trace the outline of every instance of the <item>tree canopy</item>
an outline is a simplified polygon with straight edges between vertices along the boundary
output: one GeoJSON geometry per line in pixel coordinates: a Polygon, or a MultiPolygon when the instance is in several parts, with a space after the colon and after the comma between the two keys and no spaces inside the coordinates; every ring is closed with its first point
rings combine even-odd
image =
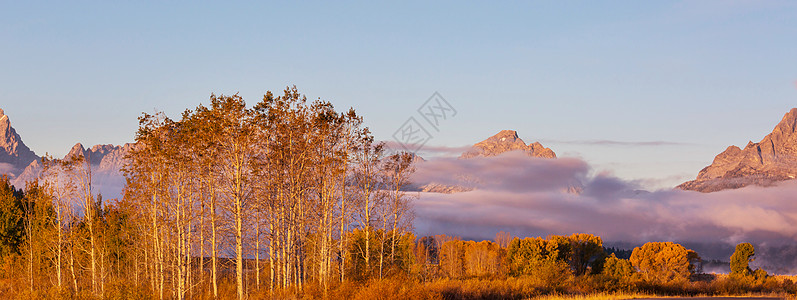
{"type": "Polygon", "coordinates": [[[689,277],[690,273],[689,254],[688,250],[681,245],[671,242],[649,242],[640,247],[634,248],[630,260],[631,263],[643,277],[646,281],[659,283],[680,282],[686,281],[689,277]]]}
{"type": "Polygon", "coordinates": [[[752,271],[748,264],[754,259],[755,251],[754,247],[749,243],[741,243],[736,245],[734,253],[730,256],[730,267],[732,275],[741,276],[747,276],[752,274],[752,271]]]}

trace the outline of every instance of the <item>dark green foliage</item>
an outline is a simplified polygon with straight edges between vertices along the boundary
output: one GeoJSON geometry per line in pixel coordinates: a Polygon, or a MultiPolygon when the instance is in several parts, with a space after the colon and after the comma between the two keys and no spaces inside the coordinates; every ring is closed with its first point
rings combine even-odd
{"type": "Polygon", "coordinates": [[[626,259],[617,258],[613,252],[609,257],[607,257],[603,266],[603,274],[617,280],[630,280],[635,270],[630,261],[626,259]]]}
{"type": "Polygon", "coordinates": [[[9,183],[8,177],[4,175],[0,178],[0,258],[13,254],[20,254],[20,247],[24,240],[24,212],[22,199],[24,198],[23,192],[17,189],[9,183]]]}
{"type": "Polygon", "coordinates": [[[27,262],[26,279],[33,284],[30,286],[35,290],[41,290],[47,286],[47,273],[55,258],[51,242],[56,233],[55,222],[55,213],[52,197],[47,193],[45,188],[39,185],[39,181],[33,181],[26,184],[25,194],[22,200],[24,217],[23,228],[25,234],[22,247],[20,249],[23,259],[27,262]]]}
{"type": "Polygon", "coordinates": [[[108,259],[112,266],[112,269],[116,276],[123,276],[123,271],[125,268],[125,264],[133,263],[134,255],[134,242],[138,237],[137,235],[139,231],[135,228],[130,220],[129,212],[133,211],[123,203],[118,202],[104,207],[101,216],[101,228],[108,253],[108,259]]]}
{"type": "Polygon", "coordinates": [[[731,275],[740,276],[747,276],[752,274],[752,271],[749,266],[749,262],[752,261],[752,257],[756,254],[753,246],[749,243],[741,243],[736,246],[735,251],[730,258],[731,275]]]}
{"type": "Polygon", "coordinates": [[[548,240],[538,237],[536,238],[523,238],[525,239],[516,238],[512,240],[507,248],[507,263],[511,275],[516,275],[531,274],[540,271],[538,268],[551,265],[545,262],[560,262],[566,264],[566,260],[569,252],[569,242],[550,236],[548,240]]]}
{"type": "Polygon", "coordinates": [[[548,239],[536,238],[514,238],[507,248],[506,256],[506,260],[510,275],[517,276],[527,276],[532,282],[545,285],[550,288],[555,290],[566,286],[568,281],[572,278],[572,272],[570,268],[569,260],[571,252],[571,245],[568,237],[558,236],[549,236],[548,239]]]}
{"type": "Polygon", "coordinates": [[[590,274],[601,274],[603,271],[606,260],[609,256],[604,252],[602,252],[594,258],[590,263],[590,274]]]}

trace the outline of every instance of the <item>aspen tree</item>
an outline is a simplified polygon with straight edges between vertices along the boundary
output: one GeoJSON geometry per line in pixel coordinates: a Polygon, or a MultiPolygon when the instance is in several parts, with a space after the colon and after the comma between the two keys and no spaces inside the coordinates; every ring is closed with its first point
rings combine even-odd
{"type": "Polygon", "coordinates": [[[211,96],[211,109],[217,112],[212,119],[220,125],[218,132],[214,132],[219,148],[219,157],[222,163],[219,167],[220,171],[220,178],[222,189],[220,193],[227,201],[225,207],[232,217],[231,223],[235,242],[236,282],[237,299],[243,299],[244,295],[243,284],[243,260],[244,226],[247,210],[250,206],[251,194],[251,174],[250,163],[252,158],[255,141],[254,127],[251,123],[252,111],[246,108],[246,104],[240,96],[211,96]]]}
{"type": "Polygon", "coordinates": [[[350,222],[351,213],[346,205],[350,194],[348,186],[352,185],[348,178],[351,171],[351,166],[356,148],[355,141],[357,137],[355,133],[359,132],[359,128],[363,121],[362,117],[357,116],[353,108],[344,114],[346,119],[343,135],[343,142],[342,146],[346,159],[342,164],[342,185],[339,190],[341,194],[339,204],[339,243],[338,248],[340,260],[339,272],[341,282],[345,281],[345,266],[347,254],[346,247],[348,226],[350,222]]]}
{"type": "Polygon", "coordinates": [[[152,289],[157,290],[160,299],[164,299],[165,285],[166,254],[164,247],[166,246],[162,226],[162,220],[164,213],[162,206],[165,197],[163,191],[166,166],[163,151],[167,142],[165,124],[172,121],[161,114],[151,115],[145,114],[139,118],[140,127],[136,135],[136,146],[125,156],[128,162],[124,167],[123,171],[128,179],[127,194],[133,194],[138,189],[141,196],[141,210],[147,212],[148,223],[151,239],[149,243],[152,263],[149,276],[152,289]]]}
{"type": "Polygon", "coordinates": [[[405,190],[410,184],[410,177],[415,170],[413,164],[415,158],[414,154],[406,152],[399,152],[388,157],[384,165],[385,180],[389,189],[389,201],[388,206],[391,214],[390,219],[392,223],[390,228],[391,236],[391,263],[395,263],[395,257],[397,234],[407,228],[411,222],[412,213],[410,203],[412,197],[405,190]]]}
{"type": "Polygon", "coordinates": [[[208,205],[208,210],[210,222],[211,238],[210,244],[211,258],[211,279],[214,298],[218,297],[218,235],[219,221],[217,199],[217,191],[216,187],[218,183],[217,175],[218,163],[218,141],[214,135],[221,130],[217,127],[221,125],[214,121],[217,111],[208,109],[206,106],[199,105],[192,116],[196,128],[195,137],[196,140],[194,148],[197,162],[200,165],[198,170],[200,181],[201,196],[203,203],[208,205]]]}
{"type": "Polygon", "coordinates": [[[52,247],[54,252],[55,260],[54,264],[56,269],[57,286],[60,291],[63,287],[63,273],[62,268],[64,259],[65,233],[66,222],[68,213],[67,210],[71,210],[71,206],[67,202],[71,194],[75,193],[75,186],[70,177],[64,175],[65,171],[65,167],[62,161],[53,159],[48,155],[42,159],[42,164],[43,168],[41,177],[48,194],[52,195],[55,215],[54,219],[57,239],[52,247]]]}
{"type": "Polygon", "coordinates": [[[374,210],[381,200],[379,176],[379,166],[384,150],[384,143],[375,143],[374,139],[369,130],[366,128],[361,131],[356,145],[354,178],[361,207],[360,212],[360,224],[364,231],[365,239],[365,248],[362,254],[365,264],[365,269],[368,274],[371,269],[371,262],[372,226],[374,210]]]}
{"type": "MultiPolygon", "coordinates": [[[[92,191],[92,168],[90,160],[86,152],[80,152],[70,156],[65,159],[65,165],[70,166],[66,168],[68,174],[76,184],[76,193],[72,194],[70,198],[78,203],[83,215],[82,219],[86,227],[88,236],[89,244],[88,249],[83,249],[83,252],[88,252],[91,278],[91,290],[92,294],[100,296],[102,287],[100,281],[100,275],[98,271],[98,247],[96,227],[97,213],[96,205],[92,191]]],[[[74,255],[70,258],[74,260],[74,255]]],[[[73,241],[73,247],[76,245],[73,241]]]]}

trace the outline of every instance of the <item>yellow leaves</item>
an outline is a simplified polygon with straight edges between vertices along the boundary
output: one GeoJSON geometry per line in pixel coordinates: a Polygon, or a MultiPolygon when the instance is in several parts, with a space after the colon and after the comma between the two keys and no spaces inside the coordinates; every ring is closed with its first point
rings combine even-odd
{"type": "Polygon", "coordinates": [[[615,279],[620,280],[628,280],[634,272],[633,266],[632,266],[630,261],[628,260],[617,258],[613,252],[609,257],[607,257],[604,263],[603,270],[603,274],[607,275],[615,279]]]}
{"type": "Polygon", "coordinates": [[[630,260],[632,264],[642,275],[645,280],[658,283],[681,282],[686,281],[690,275],[689,256],[689,251],[681,245],[671,242],[649,242],[640,247],[636,247],[633,251],[630,260]]]}
{"type": "Polygon", "coordinates": [[[602,246],[602,240],[600,236],[596,236],[592,234],[582,233],[573,233],[569,238],[571,242],[576,244],[583,245],[592,244],[596,245],[600,247],[602,246]]]}
{"type": "Polygon", "coordinates": [[[499,273],[502,267],[503,251],[498,244],[486,240],[481,242],[453,240],[445,242],[441,247],[440,256],[440,262],[442,270],[448,277],[455,278],[494,275],[499,273]]]}
{"type": "Polygon", "coordinates": [[[571,261],[576,275],[582,275],[586,273],[588,264],[592,258],[603,253],[602,240],[599,236],[583,233],[574,233],[569,238],[571,250],[571,261]]]}
{"type": "Polygon", "coordinates": [[[550,235],[545,239],[540,237],[534,238],[514,239],[507,248],[507,255],[510,271],[514,274],[526,274],[530,272],[532,267],[530,262],[546,260],[559,261],[566,265],[570,264],[577,275],[585,274],[588,269],[589,261],[603,253],[602,240],[600,237],[590,234],[582,233],[575,233],[569,236],[550,235]]]}
{"type": "Polygon", "coordinates": [[[569,241],[566,237],[558,236],[550,236],[547,240],[540,237],[532,238],[527,237],[523,239],[516,238],[512,241],[507,249],[507,259],[510,269],[510,273],[514,275],[529,274],[540,272],[549,267],[558,267],[555,262],[564,264],[566,270],[567,265],[566,258],[569,252],[569,241]]]}

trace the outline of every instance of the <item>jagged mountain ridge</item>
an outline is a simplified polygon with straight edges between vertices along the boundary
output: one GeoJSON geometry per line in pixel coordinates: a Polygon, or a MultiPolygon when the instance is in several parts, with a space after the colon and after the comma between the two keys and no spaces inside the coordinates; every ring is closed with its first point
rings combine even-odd
{"type": "Polygon", "coordinates": [[[797,108],[792,108],[775,127],[772,132],[767,135],[758,143],[748,142],[744,149],[734,146],[730,146],[724,151],[716,156],[711,164],[700,171],[695,180],[684,182],[676,188],[704,192],[713,192],[722,190],[739,188],[751,185],[770,186],[782,181],[794,179],[797,175],[797,108]]]}
{"type": "Polygon", "coordinates": [[[98,166],[100,170],[120,170],[124,164],[124,157],[134,144],[130,143],[120,146],[116,146],[111,144],[99,145],[95,145],[88,149],[84,148],[81,143],[77,143],[64,158],[68,158],[82,153],[84,157],[88,158],[92,165],[98,166]]]}
{"type": "MultiPolygon", "coordinates": [[[[11,125],[9,117],[0,108],[0,174],[8,175],[12,185],[18,188],[24,188],[27,181],[32,181],[39,177],[42,171],[41,158],[25,145],[20,136],[11,125]]],[[[86,149],[82,144],[77,143],[64,158],[69,158],[81,154],[88,158],[91,163],[93,171],[93,183],[97,192],[105,192],[105,198],[117,197],[121,196],[125,180],[120,171],[124,164],[124,157],[131,147],[129,143],[121,146],[109,145],[96,145],[86,149]]]]}
{"type": "Polygon", "coordinates": [[[30,164],[39,160],[39,156],[35,154],[32,150],[25,145],[20,136],[12,126],[9,117],[0,108],[0,173],[10,174],[14,177],[30,164]]]}
{"type": "MultiPolygon", "coordinates": [[[[104,145],[96,145],[87,149],[80,143],[76,143],[64,157],[64,160],[81,154],[91,162],[92,170],[92,179],[95,192],[103,194],[105,198],[117,198],[122,196],[125,180],[121,170],[124,165],[124,158],[134,144],[128,143],[121,146],[117,146],[108,144],[104,145]]],[[[20,187],[24,187],[26,181],[30,181],[39,177],[42,171],[42,167],[38,160],[36,160],[26,167],[22,173],[17,176],[10,182],[15,186],[20,187]]]]}

